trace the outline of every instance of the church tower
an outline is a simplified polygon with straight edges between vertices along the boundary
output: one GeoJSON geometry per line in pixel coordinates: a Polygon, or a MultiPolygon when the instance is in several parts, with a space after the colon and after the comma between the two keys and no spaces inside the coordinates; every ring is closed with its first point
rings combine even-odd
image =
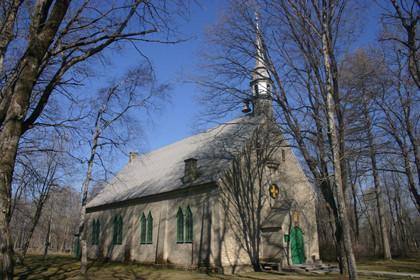
{"type": "Polygon", "coordinates": [[[272,95],[273,81],[271,80],[266,61],[266,54],[264,42],[262,33],[259,26],[259,21],[258,14],[256,14],[256,21],[255,25],[256,31],[256,40],[255,45],[256,49],[255,56],[256,60],[256,64],[252,75],[252,79],[250,83],[252,93],[253,107],[254,115],[258,116],[260,115],[264,115],[271,118],[273,113],[272,102],[272,95]]]}

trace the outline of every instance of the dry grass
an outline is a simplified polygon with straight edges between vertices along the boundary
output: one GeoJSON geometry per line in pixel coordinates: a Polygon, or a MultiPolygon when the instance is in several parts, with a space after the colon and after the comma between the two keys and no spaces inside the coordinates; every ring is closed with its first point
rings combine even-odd
{"type": "Polygon", "coordinates": [[[415,273],[420,274],[420,258],[409,258],[407,259],[395,259],[390,261],[378,260],[367,260],[358,262],[358,269],[364,270],[377,271],[403,272],[415,273]]]}
{"type": "MultiPolygon", "coordinates": [[[[230,280],[234,279],[253,280],[272,280],[276,279],[307,280],[336,279],[345,279],[336,274],[328,275],[304,275],[293,273],[289,273],[281,275],[270,273],[247,273],[233,276],[229,275],[198,273],[200,272],[155,267],[136,264],[131,264],[95,262],[90,262],[87,278],[80,276],[79,271],[79,262],[70,256],[56,255],[58,256],[51,256],[45,261],[39,256],[28,256],[24,265],[17,265],[15,272],[16,279],[97,279],[103,280],[120,279],[136,279],[140,280],[144,279],[201,280],[230,280]]],[[[365,269],[373,268],[376,270],[398,271],[393,269],[399,269],[406,268],[406,271],[414,272],[418,271],[419,260],[405,260],[403,261],[394,261],[397,263],[384,263],[382,266],[380,262],[365,262],[359,266],[365,269]]],[[[373,277],[365,277],[361,279],[381,279],[373,277]]]]}

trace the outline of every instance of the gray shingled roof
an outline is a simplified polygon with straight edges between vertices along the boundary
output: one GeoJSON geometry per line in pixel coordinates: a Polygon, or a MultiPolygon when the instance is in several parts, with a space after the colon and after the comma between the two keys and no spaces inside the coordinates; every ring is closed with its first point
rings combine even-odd
{"type": "Polygon", "coordinates": [[[248,140],[259,123],[259,118],[250,116],[246,116],[231,121],[218,126],[205,132],[197,134],[141,156],[126,165],[105,187],[101,192],[88,203],[87,207],[89,208],[157,194],[216,181],[234,155],[240,152],[245,142],[248,140]],[[184,160],[189,158],[196,158],[200,176],[192,182],[184,184],[181,179],[184,175],[184,160]]]}

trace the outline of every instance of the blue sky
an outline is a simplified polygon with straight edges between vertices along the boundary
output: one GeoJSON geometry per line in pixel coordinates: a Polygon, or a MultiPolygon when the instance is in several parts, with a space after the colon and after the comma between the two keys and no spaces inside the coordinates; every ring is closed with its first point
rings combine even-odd
{"type": "MultiPolygon", "coordinates": [[[[196,85],[186,82],[197,70],[200,50],[204,45],[204,34],[207,27],[216,22],[226,2],[222,0],[203,1],[200,5],[192,4],[189,18],[185,20],[178,20],[180,37],[189,38],[186,42],[175,44],[145,43],[137,45],[151,62],[154,68],[158,82],[170,83],[169,101],[161,111],[152,115],[152,122],[148,122],[144,127],[146,143],[139,143],[138,151],[145,152],[164,146],[191,135],[195,131],[194,120],[200,112],[198,101],[199,90],[196,85]]],[[[112,75],[118,75],[143,59],[133,47],[129,46],[117,54],[113,53],[111,61],[112,67],[112,75]]],[[[95,88],[100,87],[101,80],[97,80],[89,86],[95,88]]],[[[110,72],[104,69],[102,75],[109,76],[110,72]]]]}
{"type": "MultiPolygon", "coordinates": [[[[170,94],[170,102],[158,113],[152,115],[153,122],[145,124],[145,141],[134,145],[134,149],[141,152],[147,152],[172,143],[196,133],[195,121],[202,109],[197,101],[201,91],[195,84],[185,82],[195,74],[201,74],[198,65],[200,61],[199,53],[205,46],[205,30],[217,21],[228,1],[222,0],[214,0],[210,1],[201,1],[200,5],[193,5],[188,20],[178,20],[179,30],[186,38],[192,38],[185,42],[177,44],[144,43],[138,46],[152,63],[158,80],[173,85],[170,94]]],[[[365,46],[376,39],[379,27],[378,22],[380,11],[377,6],[372,5],[361,11],[367,15],[363,17],[355,16],[359,19],[364,18],[361,31],[354,43],[354,47],[365,46]]],[[[110,60],[112,71],[106,68],[101,70],[103,78],[114,76],[141,61],[141,57],[133,47],[128,47],[117,54],[113,53],[110,60]]],[[[120,159],[113,164],[117,171],[126,163],[127,159],[120,159]]],[[[97,79],[87,87],[97,88],[104,84],[101,79],[97,79]]]]}

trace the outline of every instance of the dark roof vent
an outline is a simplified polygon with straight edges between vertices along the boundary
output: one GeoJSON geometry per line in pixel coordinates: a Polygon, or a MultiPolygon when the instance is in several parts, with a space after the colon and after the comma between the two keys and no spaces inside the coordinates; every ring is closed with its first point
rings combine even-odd
{"type": "Polygon", "coordinates": [[[138,153],[136,152],[129,152],[129,163],[133,162],[138,156],[138,153]]]}
{"type": "Polygon", "coordinates": [[[199,175],[197,165],[197,159],[193,158],[189,158],[184,161],[185,165],[184,173],[184,177],[182,179],[183,183],[188,183],[193,181],[198,178],[199,175]]]}

